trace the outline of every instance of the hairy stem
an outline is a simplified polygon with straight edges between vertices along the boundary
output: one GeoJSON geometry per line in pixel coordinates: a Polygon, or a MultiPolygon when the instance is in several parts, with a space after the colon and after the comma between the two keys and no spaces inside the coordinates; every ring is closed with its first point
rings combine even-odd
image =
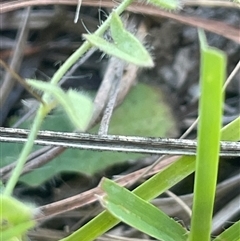
{"type": "MultiPolygon", "coordinates": [[[[43,100],[46,105],[41,105],[38,110],[32,127],[27,141],[24,146],[21,153],[16,166],[8,182],[4,191],[4,194],[11,195],[21,173],[28,156],[32,149],[34,143],[34,139],[35,139],[40,128],[42,122],[45,117],[51,109],[51,108],[48,104],[51,97],[50,94],[44,93],[43,100]]],[[[56,85],[61,79],[64,75],[74,63],[88,51],[92,46],[88,41],[85,41],[65,62],[56,72],[51,80],[51,83],[56,85]]],[[[111,13],[108,18],[104,22],[95,33],[96,35],[101,36],[105,33],[105,31],[109,28],[112,15],[111,13]]],[[[119,15],[134,1],[132,0],[124,0],[114,11],[119,15]]]]}

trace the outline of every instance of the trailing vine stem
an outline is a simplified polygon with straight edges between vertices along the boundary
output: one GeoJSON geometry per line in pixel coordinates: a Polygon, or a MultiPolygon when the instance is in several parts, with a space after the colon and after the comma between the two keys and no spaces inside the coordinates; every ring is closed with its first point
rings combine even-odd
{"type": "Polygon", "coordinates": [[[15,167],[8,182],[7,183],[6,187],[4,190],[3,194],[6,195],[11,195],[16,184],[18,180],[28,156],[30,153],[32,149],[34,141],[37,135],[37,133],[40,128],[42,122],[48,112],[45,114],[46,110],[46,106],[45,105],[41,105],[34,120],[33,124],[26,143],[25,143],[21,152],[19,158],[15,167]]]}
{"type": "MultiPolygon", "coordinates": [[[[19,158],[10,178],[6,185],[6,187],[4,190],[4,195],[11,195],[16,184],[20,176],[25,163],[26,163],[27,158],[31,151],[34,143],[34,139],[35,139],[40,128],[42,122],[51,109],[49,105],[50,98],[51,98],[50,94],[44,93],[42,98],[46,105],[41,104],[38,110],[32,126],[28,139],[23,148],[20,154],[19,158]]],[[[85,41],[64,63],[56,72],[50,82],[55,85],[57,85],[64,75],[78,59],[84,55],[92,46],[88,41],[85,41]]],[[[112,16],[112,14],[110,14],[103,24],[96,30],[94,34],[98,36],[102,36],[106,31],[109,28],[112,16]]],[[[135,0],[123,0],[122,2],[114,11],[119,15],[135,0]]]]}

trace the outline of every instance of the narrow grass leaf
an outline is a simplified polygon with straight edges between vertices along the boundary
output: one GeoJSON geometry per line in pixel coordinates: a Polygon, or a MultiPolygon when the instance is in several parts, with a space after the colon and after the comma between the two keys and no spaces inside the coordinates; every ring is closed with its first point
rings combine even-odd
{"type": "Polygon", "coordinates": [[[85,131],[89,123],[90,119],[92,115],[93,107],[93,103],[91,99],[91,98],[84,94],[73,90],[69,90],[65,93],[59,86],[53,85],[53,84],[35,80],[27,80],[28,83],[33,87],[37,89],[48,93],[52,95],[55,99],[63,108],[67,114],[69,118],[76,128],[80,131],[85,131]]]}
{"type": "Polygon", "coordinates": [[[227,125],[222,129],[221,138],[221,140],[226,141],[231,141],[240,140],[240,117],[237,118],[233,121],[227,125]]]}
{"type": "MultiPolygon", "coordinates": [[[[145,200],[149,201],[153,199],[179,182],[189,175],[194,172],[195,168],[195,157],[187,156],[181,157],[175,162],[165,168],[142,184],[133,191],[133,193],[145,200]]],[[[85,241],[89,241],[94,240],[101,235],[119,223],[120,221],[109,212],[108,211],[104,211],[89,222],[69,236],[60,241],[79,241],[77,240],[85,241]]],[[[224,129],[224,136],[225,140],[238,141],[240,138],[234,137],[232,134],[232,127],[231,123],[236,123],[236,119],[225,127],[223,128],[221,134],[224,129]]]]}
{"type": "MultiPolygon", "coordinates": [[[[153,199],[183,179],[194,171],[195,164],[194,162],[195,158],[190,156],[181,157],[181,158],[149,179],[134,190],[133,193],[145,200],[148,201],[153,199]]],[[[84,241],[88,241],[95,240],[96,238],[104,233],[114,226],[119,223],[119,219],[115,217],[108,211],[104,211],[85,225],[80,229],[76,231],[68,237],[61,240],[62,241],[77,241],[79,240],[84,241]]]]}
{"type": "Polygon", "coordinates": [[[167,241],[183,241],[187,240],[187,230],[185,229],[178,223],[169,217],[164,213],[154,206],[140,198],[128,190],[120,186],[114,182],[108,179],[104,178],[100,184],[100,187],[105,191],[107,195],[99,198],[100,201],[104,207],[120,220],[137,229],[151,236],[160,240],[167,241]]]}
{"type": "Polygon", "coordinates": [[[214,48],[208,47],[205,37],[204,32],[199,30],[199,37],[201,45],[201,69],[200,73],[201,85],[201,94],[199,112],[200,118],[198,128],[198,141],[195,176],[194,189],[193,212],[191,222],[190,237],[189,241],[210,241],[211,228],[212,222],[212,216],[215,196],[218,167],[220,144],[220,131],[222,119],[222,114],[223,96],[222,91],[223,81],[225,80],[226,62],[226,57],[224,53],[214,48]]]}
{"type": "Polygon", "coordinates": [[[94,34],[85,34],[82,36],[90,42],[90,43],[109,55],[117,57],[127,62],[132,63],[138,66],[143,67],[153,67],[154,65],[153,61],[150,55],[140,41],[129,32],[125,30],[120,18],[114,11],[112,15],[110,27],[113,41],[113,43],[111,43],[98,36],[94,34]]]}
{"type": "Polygon", "coordinates": [[[220,234],[220,235],[216,237],[213,241],[239,241],[240,239],[240,220],[238,221],[231,226],[220,234]]]}

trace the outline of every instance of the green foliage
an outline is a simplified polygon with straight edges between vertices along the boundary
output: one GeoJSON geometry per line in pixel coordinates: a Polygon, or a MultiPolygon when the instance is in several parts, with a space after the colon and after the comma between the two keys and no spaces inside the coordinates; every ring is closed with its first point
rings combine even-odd
{"type": "MultiPolygon", "coordinates": [[[[121,106],[117,108],[112,117],[110,124],[109,133],[112,134],[133,135],[158,137],[159,136],[169,136],[176,128],[174,118],[171,114],[169,107],[164,101],[160,89],[143,84],[139,84],[132,89],[121,106]],[[145,99],[141,99],[143,95],[145,99]],[[152,109],[148,107],[152,105],[152,109]]],[[[61,172],[66,172],[70,171],[84,173],[88,175],[92,175],[97,172],[103,170],[107,167],[130,159],[142,157],[144,155],[138,154],[131,154],[111,152],[101,152],[82,150],[77,150],[69,149],[49,163],[40,168],[36,169],[20,178],[20,180],[31,186],[36,186],[55,175],[61,172]]],[[[42,130],[65,131],[72,131],[73,127],[69,121],[67,115],[58,108],[45,119],[41,127],[42,130]]],[[[16,159],[22,147],[22,144],[12,143],[1,143],[3,151],[2,152],[3,161],[1,165],[7,165],[16,159]],[[12,153],[11,157],[8,153],[12,153]]],[[[20,127],[23,128],[29,129],[32,119],[20,127]]],[[[98,126],[90,131],[95,132],[98,130],[98,126]]],[[[35,147],[36,149],[40,147],[35,147]]]]}
{"type": "Polygon", "coordinates": [[[213,240],[214,241],[239,241],[240,239],[240,221],[238,221],[232,225],[227,229],[224,231],[213,240]]]}
{"type": "MultiPolygon", "coordinates": [[[[161,194],[165,191],[169,189],[189,175],[194,172],[195,168],[195,157],[189,156],[182,156],[176,161],[146,181],[134,190],[133,189],[133,193],[145,200],[149,201],[155,198],[161,194]]],[[[119,220],[110,213],[108,211],[104,211],[81,228],[73,233],[68,237],[61,241],[78,241],[76,240],[86,241],[95,240],[99,236],[100,236],[119,223],[119,220]]],[[[222,133],[224,128],[225,136],[226,140],[236,141],[240,140],[240,138],[233,139],[232,132],[232,123],[223,128],[221,132],[222,133]]],[[[240,132],[240,128],[236,128],[237,135],[235,137],[239,136],[240,132]]],[[[234,237],[240,237],[235,231],[234,237]]],[[[226,239],[229,241],[234,241],[237,239],[226,239]]]]}
{"type": "Polygon", "coordinates": [[[176,122],[174,117],[171,112],[169,104],[165,101],[161,89],[155,86],[150,86],[142,83],[138,83],[131,91],[126,98],[120,107],[117,108],[114,113],[110,123],[109,133],[119,135],[148,136],[154,137],[175,135],[176,131],[176,122]]]}
{"type": "Polygon", "coordinates": [[[32,219],[33,215],[33,209],[14,198],[13,197],[0,194],[0,204],[1,202],[0,209],[0,224],[1,240],[4,241],[18,240],[22,240],[22,239],[30,228],[34,227],[35,223],[32,219]]]}
{"type": "Polygon", "coordinates": [[[157,208],[151,204],[145,201],[132,193],[126,189],[118,185],[114,182],[108,179],[103,179],[100,186],[107,195],[103,197],[99,197],[99,200],[105,208],[120,220],[141,231],[159,240],[166,241],[187,241],[187,230],[185,229],[178,223],[169,217],[157,208]]]}
{"type": "Polygon", "coordinates": [[[138,39],[132,35],[132,34],[125,30],[119,16],[113,11],[112,15],[110,27],[111,32],[111,36],[113,40],[113,43],[108,42],[95,34],[88,35],[86,34],[83,35],[90,43],[109,55],[117,57],[127,62],[135,64],[142,67],[153,67],[154,65],[150,55],[138,39]]]}
{"type": "Polygon", "coordinates": [[[193,215],[191,220],[190,241],[210,241],[211,227],[217,179],[220,144],[220,131],[222,119],[223,97],[222,88],[226,75],[226,57],[224,53],[218,50],[208,46],[205,37],[204,32],[199,30],[199,35],[201,46],[201,69],[200,73],[201,93],[199,112],[198,141],[195,176],[194,188],[193,211],[193,215]]]}
{"type": "MultiPolygon", "coordinates": [[[[205,158],[203,167],[196,165],[198,175],[201,174],[201,178],[206,179],[205,173],[201,173],[204,168],[207,173],[207,180],[203,180],[200,191],[196,189],[200,197],[197,199],[195,211],[198,215],[195,222],[200,226],[204,226],[207,230],[203,230],[198,226],[199,230],[192,230],[190,240],[195,236],[198,240],[208,240],[210,237],[209,229],[211,228],[211,222],[209,224],[209,216],[211,221],[212,209],[215,192],[216,183],[217,163],[219,147],[219,140],[221,136],[228,140],[239,140],[240,129],[236,126],[239,118],[224,128],[220,134],[222,95],[222,85],[224,77],[226,64],[225,56],[220,51],[204,49],[206,55],[202,62],[202,81],[205,81],[203,95],[205,95],[201,103],[201,115],[206,115],[200,119],[201,137],[202,145],[198,152],[198,161],[203,157],[205,158]],[[210,112],[210,119],[217,123],[213,133],[209,134],[210,128],[206,129],[206,120],[209,116],[209,111],[218,116],[213,118],[210,112]],[[211,71],[209,64],[214,61],[218,67],[221,67],[220,74],[215,70],[211,71]],[[203,150],[209,153],[212,163],[209,165],[214,174],[212,178],[209,169],[208,156],[204,156],[203,150]],[[216,109],[214,113],[211,108],[212,104],[211,97],[212,91],[218,91],[214,95],[213,105],[216,109]],[[209,151],[204,144],[209,144],[209,135],[211,140],[210,144],[213,149],[209,151]],[[207,187],[209,196],[205,196],[204,191],[207,187]],[[198,239],[197,233],[201,237],[208,237],[205,239],[198,239]],[[220,83],[215,83],[215,77],[220,83]],[[233,134],[234,127],[237,133],[233,134]],[[210,193],[209,189],[206,185],[210,185],[210,193]],[[206,220],[207,225],[203,224],[206,220]],[[202,216],[206,217],[205,221],[202,216]],[[202,233],[198,233],[200,229],[202,233]],[[205,63],[211,60],[210,63],[205,63]],[[211,105],[208,104],[211,100],[211,105]],[[210,212],[208,214],[206,210],[210,212]],[[198,217],[201,222],[198,221],[198,217]]],[[[81,240],[86,241],[93,240],[117,224],[120,220],[124,221],[136,228],[136,222],[141,223],[145,219],[148,224],[152,222],[148,220],[154,218],[154,214],[149,217],[140,217],[141,213],[135,213],[139,205],[134,205],[129,208],[129,204],[132,197],[127,200],[125,194],[118,195],[120,191],[116,191],[115,187],[107,190],[107,194],[111,193],[111,201],[103,199],[103,202],[111,213],[107,211],[103,212],[63,241],[70,241],[81,240]]],[[[151,200],[174,185],[194,171],[195,168],[194,157],[181,157],[178,161],[172,164],[145,182],[132,192],[146,201],[151,200]]],[[[145,232],[148,233],[153,230],[149,227],[145,232]]],[[[141,231],[145,225],[141,225],[141,231]]],[[[235,236],[229,240],[235,240],[235,236]]],[[[179,240],[180,236],[174,240],[179,240]]],[[[143,212],[145,212],[146,207],[143,212]]]]}
{"type": "MultiPolygon", "coordinates": [[[[106,53],[142,67],[152,67],[154,64],[149,54],[142,44],[131,34],[125,30],[119,16],[132,2],[132,0],[123,0],[117,8],[94,34],[84,36],[87,40],[61,67],[54,75],[50,83],[29,80],[28,82],[35,88],[44,92],[43,99],[45,105],[41,105],[34,120],[28,141],[22,150],[12,176],[0,196],[0,228],[2,240],[11,241],[24,239],[28,229],[35,225],[32,209],[11,196],[14,187],[30,152],[33,146],[33,142],[41,125],[43,120],[56,103],[60,104],[73,124],[81,131],[86,130],[92,113],[93,106],[89,97],[72,90],[65,92],[57,86],[59,81],[73,64],[91,47],[95,46],[106,53]],[[113,43],[107,42],[101,37],[110,26],[113,43]]],[[[196,179],[192,224],[189,241],[210,241],[211,219],[216,183],[219,146],[220,137],[226,140],[240,140],[239,118],[224,128],[220,136],[220,130],[222,103],[221,85],[225,75],[226,61],[224,55],[219,51],[208,46],[202,32],[200,38],[202,55],[201,64],[202,97],[200,106],[199,143],[196,165],[196,179]]],[[[154,198],[177,183],[185,177],[193,172],[195,168],[195,157],[182,157],[173,163],[131,192],[106,179],[102,183],[102,187],[108,195],[101,200],[110,212],[105,211],[68,237],[62,240],[69,241],[86,241],[93,240],[115,225],[121,220],[156,238],[167,241],[187,240],[188,232],[177,223],[153,206],[146,202],[154,198]]],[[[159,129],[159,109],[152,113],[148,111],[158,104],[149,103],[144,107],[145,100],[152,99],[146,96],[146,90],[142,89],[141,96],[133,100],[134,106],[130,108],[129,114],[125,109],[118,117],[113,117],[110,128],[110,133],[119,134],[157,136],[164,136],[159,129]],[[114,129],[114,118],[116,118],[125,129],[118,127],[114,129]],[[143,126],[148,129],[151,125],[154,135],[143,131],[143,126]],[[147,114],[147,118],[143,121],[143,113],[147,114]],[[131,125],[124,123],[124,119],[131,125]],[[144,103],[141,101],[144,95],[144,103]],[[139,107],[140,112],[136,114],[139,107]]],[[[91,170],[86,168],[86,160],[89,164],[93,154],[89,152],[85,156],[84,151],[76,151],[77,155],[72,158],[75,163],[71,163],[69,156],[62,156],[65,167],[58,169],[61,165],[59,160],[55,160],[55,167],[53,162],[25,176],[21,180],[33,185],[45,181],[41,177],[47,178],[61,171],[77,171],[91,174],[104,168],[117,159],[115,152],[110,158],[108,164],[104,163],[105,157],[101,161],[101,157],[96,155],[95,160],[92,164],[91,170]]],[[[225,240],[232,241],[239,240],[239,222],[237,222],[215,239],[215,241],[225,240]]],[[[149,0],[148,3],[170,10],[179,9],[180,3],[176,0],[149,0]]],[[[123,160],[131,156],[120,154],[124,156],[123,160]]],[[[121,111],[120,107],[114,116],[121,111]]],[[[61,121],[56,119],[57,124],[61,121]]],[[[165,119],[165,123],[170,122],[165,119]]],[[[5,164],[9,161],[4,160],[5,164]]]]}
{"type": "Polygon", "coordinates": [[[221,140],[232,141],[236,140],[240,140],[240,117],[237,118],[223,128],[221,134],[221,140]]]}
{"type": "Polygon", "coordinates": [[[27,80],[28,84],[37,89],[45,92],[51,94],[54,98],[63,108],[66,111],[67,115],[71,121],[79,131],[85,131],[89,123],[90,119],[92,115],[93,107],[93,103],[91,99],[86,95],[82,93],[80,93],[71,89],[66,92],[63,91],[59,86],[53,85],[53,84],[35,80],[27,80]]]}
{"type": "MultiPolygon", "coordinates": [[[[189,175],[194,172],[195,168],[195,157],[189,156],[181,156],[178,160],[167,167],[146,181],[134,190],[133,189],[133,193],[145,200],[149,201],[155,198],[182,180],[189,175]]],[[[80,229],[75,232],[67,238],[66,238],[61,241],[78,241],[76,240],[86,241],[95,240],[99,236],[106,232],[111,228],[118,224],[119,220],[108,212],[109,211],[104,211],[85,225],[80,229]]],[[[236,141],[240,140],[240,128],[235,128],[236,135],[232,136],[232,131],[235,126],[235,124],[239,118],[238,118],[222,129],[221,134],[225,133],[224,134],[225,141],[226,140],[236,141]]],[[[229,241],[233,241],[230,238],[229,241]]],[[[239,237],[235,235],[234,237],[239,237]]]]}
{"type": "MultiPolygon", "coordinates": [[[[195,164],[194,162],[195,158],[191,156],[185,156],[180,158],[176,161],[143,183],[135,189],[132,192],[144,200],[149,201],[155,198],[168,189],[176,184],[194,171],[195,164]]],[[[119,219],[114,216],[108,211],[104,211],[81,228],[69,236],[61,241],[78,241],[76,240],[87,241],[94,240],[113,227],[119,223],[119,219]]]]}

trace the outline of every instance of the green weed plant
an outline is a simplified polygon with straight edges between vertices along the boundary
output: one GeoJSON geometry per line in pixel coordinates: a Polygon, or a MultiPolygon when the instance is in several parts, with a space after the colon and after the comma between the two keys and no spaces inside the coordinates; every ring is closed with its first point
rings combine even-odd
{"type": "MultiPolygon", "coordinates": [[[[239,221],[214,239],[211,239],[211,226],[218,169],[219,150],[220,140],[238,141],[240,137],[240,117],[221,130],[222,106],[223,102],[222,85],[225,79],[226,63],[226,57],[221,51],[208,46],[203,31],[199,30],[199,35],[201,50],[201,95],[199,111],[200,119],[198,129],[198,145],[196,157],[183,156],[173,163],[146,181],[131,192],[108,179],[103,179],[100,185],[105,195],[98,198],[106,210],[72,234],[61,241],[88,241],[93,240],[101,235],[121,221],[159,240],[166,241],[218,241],[223,240],[234,241],[239,240],[239,221]],[[193,212],[190,230],[188,230],[148,202],[156,197],[195,171],[193,212]]],[[[13,190],[18,180],[26,160],[32,149],[34,140],[46,115],[54,108],[60,104],[78,131],[85,131],[90,121],[93,109],[93,104],[91,98],[84,94],[72,90],[64,92],[57,84],[71,66],[87,51],[92,47],[96,47],[108,54],[142,67],[150,67],[154,65],[151,56],[141,43],[130,33],[126,31],[121,21],[120,15],[134,0],[123,0],[94,34],[83,36],[86,40],[78,50],[72,54],[54,75],[49,83],[33,80],[27,80],[28,84],[34,88],[43,92],[42,103],[38,110],[31,129],[28,140],[24,146],[15,168],[0,197],[0,228],[2,241],[25,240],[28,230],[35,226],[34,215],[34,208],[15,199],[12,195],[13,190]],[[110,28],[112,39],[110,43],[101,36],[110,28]]],[[[164,9],[175,10],[181,6],[178,0],[148,0],[147,2],[164,9]]]]}

